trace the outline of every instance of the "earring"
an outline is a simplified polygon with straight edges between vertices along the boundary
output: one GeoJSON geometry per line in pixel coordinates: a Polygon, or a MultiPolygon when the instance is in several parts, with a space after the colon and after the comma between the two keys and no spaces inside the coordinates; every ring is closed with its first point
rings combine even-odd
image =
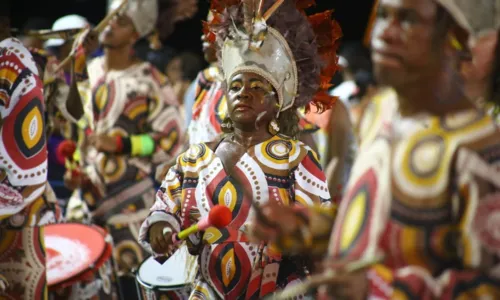
{"type": "Polygon", "coordinates": [[[221,130],[225,133],[231,133],[233,131],[233,127],[232,120],[228,117],[226,117],[221,124],[221,130]]]}
{"type": "Polygon", "coordinates": [[[278,134],[280,130],[280,128],[276,119],[273,119],[269,124],[268,128],[269,134],[270,132],[273,136],[278,134]]]}

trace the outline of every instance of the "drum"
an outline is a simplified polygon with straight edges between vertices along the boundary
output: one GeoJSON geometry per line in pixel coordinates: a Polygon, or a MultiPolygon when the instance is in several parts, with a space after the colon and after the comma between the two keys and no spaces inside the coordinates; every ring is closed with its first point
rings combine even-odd
{"type": "Polygon", "coordinates": [[[111,259],[112,251],[111,239],[105,230],[99,227],[80,224],[61,224],[47,225],[44,229],[46,250],[47,281],[51,299],[111,299],[116,290],[114,286],[113,268],[111,259]]]}
{"type": "Polygon", "coordinates": [[[145,300],[165,300],[188,299],[198,268],[196,257],[190,255],[186,246],[182,246],[163,264],[158,263],[153,257],[151,257],[142,262],[136,274],[136,280],[138,287],[138,291],[140,299],[145,300]]]}

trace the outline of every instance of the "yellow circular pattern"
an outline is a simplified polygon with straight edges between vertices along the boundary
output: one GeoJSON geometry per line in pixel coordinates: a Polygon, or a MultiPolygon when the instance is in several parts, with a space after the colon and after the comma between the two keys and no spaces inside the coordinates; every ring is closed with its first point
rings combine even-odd
{"type": "Polygon", "coordinates": [[[344,222],[342,232],[340,243],[340,247],[341,251],[345,251],[351,246],[358,236],[362,228],[363,222],[365,217],[367,206],[367,198],[365,192],[360,192],[354,197],[352,201],[349,205],[346,212],[345,217],[346,222],[344,222]]]}
{"type": "Polygon", "coordinates": [[[36,146],[42,136],[43,132],[43,119],[42,114],[36,105],[26,116],[22,123],[22,137],[24,141],[27,148],[31,149],[36,146]]]}

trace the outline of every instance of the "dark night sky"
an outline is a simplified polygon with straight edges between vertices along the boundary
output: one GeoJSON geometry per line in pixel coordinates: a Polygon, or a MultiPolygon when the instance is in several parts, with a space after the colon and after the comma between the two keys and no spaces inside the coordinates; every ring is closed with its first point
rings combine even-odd
{"type": "MultiPolygon", "coordinates": [[[[20,0],[14,1],[13,22],[15,27],[22,27],[22,25],[28,18],[36,16],[45,17],[53,21],[61,16],[74,13],[79,14],[89,19],[92,23],[96,24],[104,17],[106,10],[106,0],[20,0]]],[[[312,13],[322,11],[328,9],[334,9],[334,17],[339,21],[344,33],[344,40],[353,40],[362,38],[368,21],[369,16],[374,0],[316,0],[317,6],[309,10],[308,13],[312,13]]],[[[200,20],[205,18],[209,6],[207,0],[199,0],[200,6],[200,10],[197,16],[193,19],[179,24],[176,31],[165,43],[179,51],[185,50],[189,50],[198,52],[201,51],[200,39],[201,31],[201,24],[200,20]]]]}

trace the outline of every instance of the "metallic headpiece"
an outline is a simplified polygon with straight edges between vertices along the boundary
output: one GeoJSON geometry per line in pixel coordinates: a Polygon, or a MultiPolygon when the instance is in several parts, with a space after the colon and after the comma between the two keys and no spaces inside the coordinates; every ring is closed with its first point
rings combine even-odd
{"type": "Polygon", "coordinates": [[[440,4],[450,13],[457,23],[469,32],[474,38],[488,31],[500,29],[500,0],[435,0],[440,4]]]}
{"type": "MultiPolygon", "coordinates": [[[[246,72],[255,73],[265,78],[274,88],[278,95],[279,111],[305,106],[312,102],[320,111],[330,108],[336,99],[329,97],[326,93],[331,78],[337,69],[337,60],[336,51],[341,33],[340,29],[335,21],[331,20],[331,12],[315,15],[308,19],[302,9],[312,5],[314,1],[308,1],[305,7],[298,8],[294,0],[278,0],[274,2],[270,0],[227,0],[225,1],[212,1],[213,20],[205,26],[205,34],[212,35],[212,40],[218,38],[220,62],[226,84],[236,74],[246,72]]],[[[305,1],[298,1],[303,5],[305,1]]]]}

